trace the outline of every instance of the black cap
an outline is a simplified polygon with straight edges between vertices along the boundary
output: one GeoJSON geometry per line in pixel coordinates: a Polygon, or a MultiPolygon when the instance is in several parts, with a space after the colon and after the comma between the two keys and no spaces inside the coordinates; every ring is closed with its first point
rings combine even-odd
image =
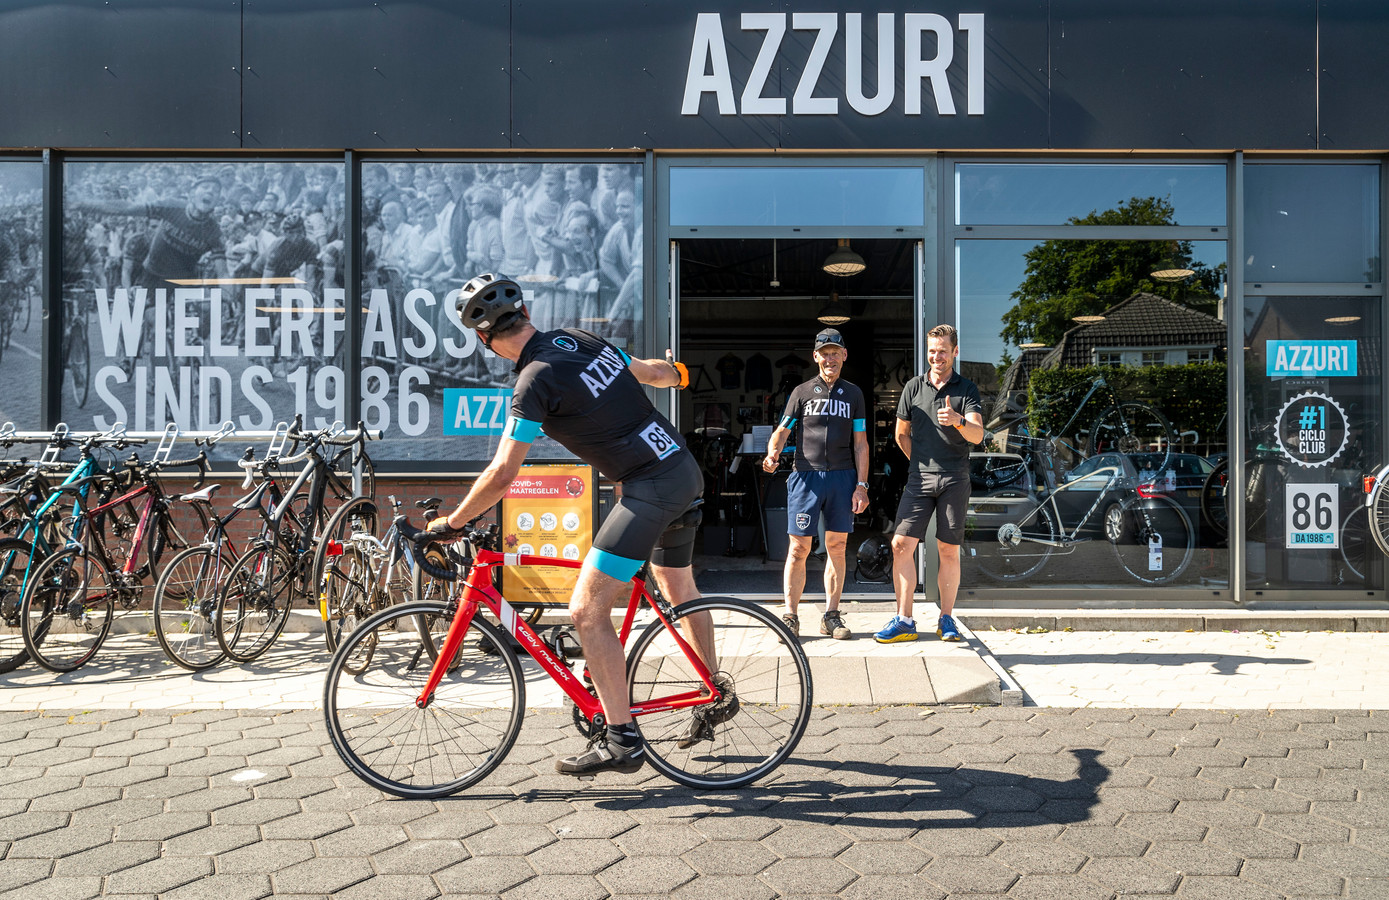
{"type": "Polygon", "coordinates": [[[826,328],[816,335],[813,349],[818,350],[827,345],[834,345],[842,348],[847,349],[843,338],[841,334],[838,330],[831,328],[826,328]]]}

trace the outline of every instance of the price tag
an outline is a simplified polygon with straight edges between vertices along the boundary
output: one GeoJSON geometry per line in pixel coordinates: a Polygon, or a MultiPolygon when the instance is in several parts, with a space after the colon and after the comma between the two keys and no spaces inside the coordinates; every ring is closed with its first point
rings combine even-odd
{"type": "Polygon", "coordinates": [[[1150,572],[1158,572],[1162,571],[1162,539],[1160,534],[1155,534],[1149,538],[1148,546],[1149,550],[1148,567],[1150,572]]]}
{"type": "Polygon", "coordinates": [[[1339,490],[1336,484],[1287,484],[1286,489],[1285,515],[1286,529],[1286,546],[1290,549],[1339,549],[1339,490]]]}

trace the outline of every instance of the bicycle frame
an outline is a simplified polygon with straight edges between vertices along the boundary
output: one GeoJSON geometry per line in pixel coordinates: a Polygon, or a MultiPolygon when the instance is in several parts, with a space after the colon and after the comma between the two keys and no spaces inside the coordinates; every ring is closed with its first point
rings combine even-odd
{"type": "MultiPolygon", "coordinates": [[[[488,549],[478,549],[464,583],[457,611],[416,703],[421,708],[426,708],[451,664],[480,605],[486,607],[527,652],[559,685],[589,721],[604,712],[596,695],[585,686],[492,585],[492,569],[501,566],[543,566],[577,569],[583,567],[581,561],[525,554],[502,554],[488,549]]],[[[672,624],[665,611],[646,592],[644,578],[632,578],[633,587],[618,638],[624,646],[630,636],[637,612],[644,598],[663,623],[703,683],[704,688],[655,699],[629,707],[633,716],[716,703],[722,696],[704,662],[672,624]]]]}

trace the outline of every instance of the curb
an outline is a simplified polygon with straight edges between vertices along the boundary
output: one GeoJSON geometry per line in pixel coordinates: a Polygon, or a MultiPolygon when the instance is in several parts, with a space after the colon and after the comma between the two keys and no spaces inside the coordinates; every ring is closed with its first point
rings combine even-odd
{"type": "Polygon", "coordinates": [[[1146,610],[1041,610],[973,609],[957,607],[958,616],[967,618],[976,630],[1044,629],[1048,631],[1121,631],[1174,632],[1279,631],[1305,632],[1322,631],[1354,633],[1389,632],[1389,612],[1358,610],[1202,610],[1180,609],[1146,610]]]}

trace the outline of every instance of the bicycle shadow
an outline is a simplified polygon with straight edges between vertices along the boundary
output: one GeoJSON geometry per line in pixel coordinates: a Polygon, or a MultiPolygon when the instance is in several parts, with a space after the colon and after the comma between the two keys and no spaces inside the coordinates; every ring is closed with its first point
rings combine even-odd
{"type": "MultiPolygon", "coordinates": [[[[1029,827],[1040,823],[1069,824],[1087,821],[1112,770],[1098,761],[1099,750],[1086,748],[1066,750],[1075,760],[1075,774],[1066,779],[950,766],[912,768],[900,764],[791,758],[781,771],[793,773],[734,791],[700,791],[663,783],[663,777],[653,772],[651,779],[636,787],[557,789],[538,789],[491,795],[497,800],[560,801],[581,799],[598,810],[623,811],[638,805],[644,810],[688,808],[701,818],[742,816],[753,810],[763,817],[811,824],[872,826],[895,830],[983,827],[1029,827]],[[805,769],[824,769],[825,778],[804,777],[805,769]]],[[[482,800],[479,794],[468,794],[465,799],[482,800]]]]}
{"type": "Polygon", "coordinates": [[[1057,665],[1102,663],[1132,666],[1150,666],[1169,667],[1208,663],[1217,674],[1228,676],[1254,674],[1239,671],[1241,666],[1253,664],[1294,666],[1312,664],[1310,659],[1286,657],[1264,657],[1243,655],[1208,653],[1155,653],[1122,652],[1118,653],[1030,654],[1008,653],[995,654],[995,658],[1006,668],[1022,665],[1057,665]]]}

